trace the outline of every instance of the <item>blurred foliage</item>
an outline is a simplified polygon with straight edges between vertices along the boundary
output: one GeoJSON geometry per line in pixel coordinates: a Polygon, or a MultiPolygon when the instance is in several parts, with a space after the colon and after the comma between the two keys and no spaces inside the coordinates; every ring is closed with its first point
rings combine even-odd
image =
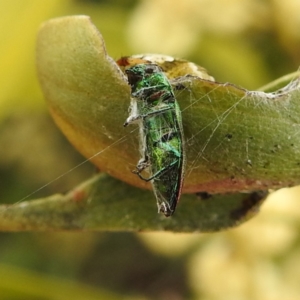
{"type": "MultiPolygon", "coordinates": [[[[40,23],[50,18],[74,14],[85,14],[90,16],[105,38],[109,54],[114,58],[141,52],[159,52],[188,59],[206,67],[218,81],[232,82],[250,89],[255,89],[278,77],[296,70],[300,64],[299,0],[277,0],[188,0],[116,1],[2,0],[0,14],[0,66],[0,136],[1,140],[0,175],[0,196],[7,201],[15,202],[45,183],[60,175],[81,160],[66,143],[45,115],[45,108],[35,74],[34,51],[36,33],[40,23]]],[[[86,299],[110,299],[109,295],[101,298],[103,290],[114,292],[111,298],[129,299],[224,299],[224,295],[229,299],[300,299],[300,289],[299,188],[277,191],[263,206],[259,216],[237,229],[215,234],[177,234],[147,233],[136,234],[122,233],[106,234],[80,233],[0,234],[0,299],[67,299],[71,295],[72,299],[81,299],[80,294],[91,293],[86,299]],[[95,287],[92,292],[85,284],[95,287]],[[76,294],[70,294],[75,287],[76,294]]],[[[61,177],[59,191],[65,190],[86,177],[87,169],[83,174],[71,172],[71,177],[61,177]]],[[[48,187],[44,195],[58,191],[56,185],[48,187]]]]}

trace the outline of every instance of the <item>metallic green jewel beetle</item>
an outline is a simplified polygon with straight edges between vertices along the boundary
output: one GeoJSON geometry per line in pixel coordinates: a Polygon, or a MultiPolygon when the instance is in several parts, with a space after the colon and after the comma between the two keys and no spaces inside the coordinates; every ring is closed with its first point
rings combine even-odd
{"type": "Polygon", "coordinates": [[[167,78],[160,67],[155,64],[147,63],[135,65],[125,70],[132,90],[131,110],[130,115],[123,126],[133,123],[138,123],[140,127],[140,138],[142,157],[138,163],[134,172],[142,179],[146,181],[151,181],[156,198],[159,212],[162,212],[166,216],[171,216],[174,212],[181,193],[183,182],[185,153],[183,147],[183,133],[180,109],[176,100],[171,86],[167,78]],[[145,178],[141,174],[147,167],[150,173],[150,178],[145,178]]]}

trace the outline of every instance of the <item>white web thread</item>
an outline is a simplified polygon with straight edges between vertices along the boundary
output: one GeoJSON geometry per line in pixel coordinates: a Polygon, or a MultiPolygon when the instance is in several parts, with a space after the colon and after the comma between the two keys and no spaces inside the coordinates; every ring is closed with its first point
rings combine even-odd
{"type": "Polygon", "coordinates": [[[125,141],[127,137],[138,129],[139,128],[135,128],[127,134],[120,138],[116,141],[112,143],[112,144],[101,150],[96,153],[88,158],[84,160],[72,168],[58,176],[52,180],[35,190],[31,193],[27,195],[18,201],[12,204],[13,205],[19,204],[20,203],[27,199],[31,196],[35,194],[53,183],[57,181],[63,177],[67,175],[84,164],[101,154],[105,151],[125,141]]]}
{"type": "MultiPolygon", "coordinates": [[[[213,120],[203,128],[196,133],[193,137],[194,138],[204,130],[211,125],[216,122],[217,122],[216,126],[213,129],[210,135],[199,152],[194,160],[190,166],[188,171],[187,172],[187,176],[191,176],[190,175],[196,163],[201,157],[204,159],[206,158],[203,156],[206,149],[213,137],[218,128],[223,124],[226,119],[240,102],[243,101],[246,96],[246,93],[245,95],[230,107],[219,115],[218,116],[216,112],[216,118],[213,120]]],[[[219,88],[217,87],[211,91],[207,94],[206,93],[205,97],[209,97],[209,93],[212,93],[215,89],[219,88]]]]}
{"type": "MultiPolygon", "coordinates": [[[[230,114],[233,110],[247,95],[246,89],[245,91],[245,95],[225,111],[222,114],[218,115],[213,108],[216,118],[214,119],[195,134],[189,139],[185,141],[186,146],[192,139],[193,139],[203,131],[211,125],[217,121],[217,123],[210,135],[194,160],[189,167],[189,169],[184,173],[186,173],[185,177],[189,177],[191,173],[194,168],[196,163],[201,157],[204,159],[206,158],[203,155],[209,143],[212,139],[215,133],[219,127],[225,120],[230,114]]],[[[225,83],[225,84],[221,84],[217,86],[186,107],[186,108],[181,111],[182,113],[192,106],[196,103],[200,101],[207,96],[210,100],[210,95],[218,89],[222,87],[225,87],[231,84],[225,83]]]]}
{"type": "MultiPolygon", "coordinates": [[[[299,86],[299,82],[292,81],[288,85],[281,89],[279,93],[268,93],[251,91],[240,89],[245,91],[245,95],[241,98],[229,108],[219,115],[214,110],[216,117],[212,121],[202,128],[188,140],[184,141],[186,145],[199,134],[215,122],[217,122],[210,135],[196,157],[191,164],[188,170],[186,170],[186,177],[190,176],[191,173],[195,167],[195,165],[200,158],[205,159],[203,154],[213,137],[215,133],[219,127],[226,119],[231,113],[245,98],[250,96],[255,97],[260,97],[262,102],[267,99],[273,99],[277,97],[280,93],[285,94],[289,91],[299,86]]],[[[137,127],[110,145],[91,156],[47,183],[32,192],[13,204],[12,205],[18,204],[22,202],[43,189],[67,175],[87,162],[91,160],[109,149],[114,146],[120,143],[125,141],[128,136],[139,129],[139,127],[137,127]]],[[[210,97],[210,95],[219,88],[226,87],[230,83],[225,83],[217,86],[183,109],[180,113],[183,113],[196,103],[206,97],[210,97]]],[[[250,158],[247,156],[248,160],[250,158]]],[[[259,105],[259,102],[256,104],[259,105]]]]}

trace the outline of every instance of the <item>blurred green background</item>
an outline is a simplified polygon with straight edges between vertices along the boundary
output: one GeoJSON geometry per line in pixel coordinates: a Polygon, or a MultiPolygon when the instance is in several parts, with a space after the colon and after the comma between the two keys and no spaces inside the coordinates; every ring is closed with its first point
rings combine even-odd
{"type": "MultiPolygon", "coordinates": [[[[154,0],[150,1],[124,0],[107,1],[69,0],[0,0],[0,203],[15,203],[84,160],[68,143],[55,127],[47,112],[35,73],[35,39],[40,24],[51,18],[67,15],[82,14],[89,15],[104,37],[109,55],[116,59],[121,56],[142,53],[162,53],[187,59],[203,66],[220,82],[231,82],[249,89],[255,89],[285,74],[296,71],[300,63],[300,0],[294,0],[154,0]]],[[[93,233],[89,232],[67,233],[0,233],[0,300],[7,299],[194,299],[300,299],[300,211],[298,203],[300,192],[299,187],[275,192],[263,206],[258,216],[238,228],[213,234],[131,233],[93,233]]],[[[35,198],[66,191],[95,172],[95,168],[87,163],[51,184],[29,198],[35,198]]]]}

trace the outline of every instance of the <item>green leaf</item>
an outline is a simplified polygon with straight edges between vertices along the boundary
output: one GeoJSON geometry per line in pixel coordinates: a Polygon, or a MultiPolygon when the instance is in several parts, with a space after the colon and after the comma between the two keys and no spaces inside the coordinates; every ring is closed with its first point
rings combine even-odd
{"type": "Polygon", "coordinates": [[[180,79],[179,83],[187,88],[177,93],[177,98],[181,106],[186,143],[187,159],[185,186],[185,191],[189,192],[204,191],[211,193],[216,193],[246,191],[276,189],[299,184],[299,166],[300,142],[299,131],[300,117],[299,94],[299,78],[275,93],[254,92],[248,91],[230,84],[222,84],[193,77],[180,79]]]}
{"type": "MultiPolygon", "coordinates": [[[[37,66],[40,82],[51,113],[58,126],[74,146],[103,171],[127,184],[103,175],[91,179],[66,196],[59,195],[9,207],[2,207],[0,211],[1,221],[0,230],[47,230],[51,229],[130,230],[214,231],[234,226],[254,215],[268,189],[275,189],[298,184],[299,162],[299,139],[300,109],[298,104],[299,92],[299,78],[277,92],[249,91],[231,84],[220,84],[208,76],[204,77],[189,70],[171,81],[181,108],[187,156],[184,193],[207,192],[211,194],[228,193],[224,195],[216,195],[201,200],[196,195],[183,195],[174,217],[167,219],[155,213],[155,200],[152,193],[130,187],[151,188],[131,172],[140,157],[137,127],[123,128],[123,124],[128,115],[130,99],[130,89],[125,76],[115,62],[107,55],[102,37],[87,16],[75,16],[51,20],[42,25],[37,42],[37,66]]],[[[273,91],[275,84],[268,86],[266,90],[273,91]]]]}
{"type": "Polygon", "coordinates": [[[171,218],[167,218],[157,212],[153,192],[140,190],[106,175],[102,174],[92,178],[65,195],[58,194],[47,198],[29,201],[14,205],[0,207],[0,229],[7,231],[23,231],[36,230],[40,231],[51,230],[71,230],[136,231],[145,231],[162,230],[182,232],[190,232],[197,231],[206,232],[219,230],[237,225],[252,216],[261,202],[261,194],[216,195],[202,200],[196,195],[183,195],[177,209],[175,216],[171,218]]]}

